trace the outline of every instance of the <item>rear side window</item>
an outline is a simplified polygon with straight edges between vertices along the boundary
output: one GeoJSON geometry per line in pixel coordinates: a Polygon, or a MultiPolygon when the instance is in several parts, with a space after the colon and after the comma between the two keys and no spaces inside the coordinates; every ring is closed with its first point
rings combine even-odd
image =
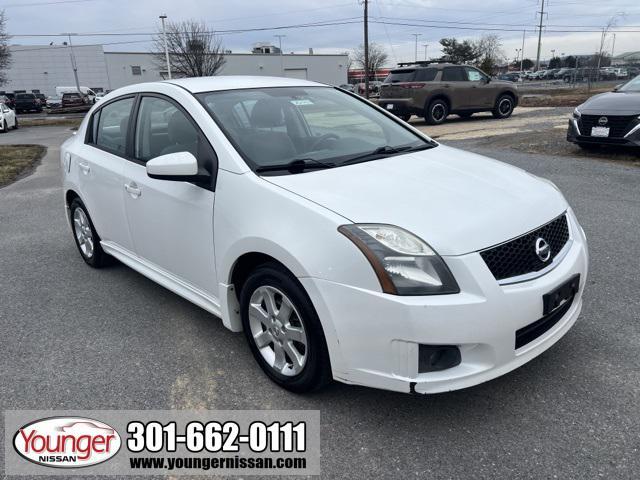
{"type": "Polygon", "coordinates": [[[427,68],[425,69],[421,69],[416,71],[415,77],[415,81],[419,81],[426,82],[434,81],[437,74],[437,69],[433,68],[427,68]]]}
{"type": "Polygon", "coordinates": [[[443,71],[442,77],[442,81],[448,82],[461,81],[466,81],[467,77],[462,67],[446,67],[443,71]]]}
{"type": "Polygon", "coordinates": [[[124,155],[126,150],[126,143],[129,121],[132,107],[134,102],[134,98],[126,98],[109,104],[100,109],[100,115],[93,118],[94,122],[97,120],[97,127],[95,130],[94,142],[96,145],[111,151],[120,155],[124,155]]]}
{"type": "Polygon", "coordinates": [[[416,70],[414,69],[408,70],[392,70],[388,76],[385,80],[384,83],[410,82],[414,80],[416,70]]]}

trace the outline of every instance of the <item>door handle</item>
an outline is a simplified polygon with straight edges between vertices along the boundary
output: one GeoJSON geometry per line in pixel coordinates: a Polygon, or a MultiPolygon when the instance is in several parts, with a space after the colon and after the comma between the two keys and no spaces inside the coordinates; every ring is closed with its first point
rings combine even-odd
{"type": "Polygon", "coordinates": [[[130,182],[129,184],[125,184],[124,187],[126,191],[130,194],[132,198],[137,198],[141,196],[142,192],[135,182],[130,182]]]}
{"type": "Polygon", "coordinates": [[[89,162],[79,162],[78,165],[80,169],[84,174],[88,174],[90,171],[90,167],[88,163],[89,162]]]}

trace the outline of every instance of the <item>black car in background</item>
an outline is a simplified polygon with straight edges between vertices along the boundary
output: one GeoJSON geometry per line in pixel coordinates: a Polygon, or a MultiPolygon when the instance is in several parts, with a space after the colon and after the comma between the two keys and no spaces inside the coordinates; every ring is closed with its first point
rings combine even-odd
{"type": "Polygon", "coordinates": [[[17,93],[15,97],[15,109],[16,113],[31,112],[42,112],[43,106],[40,99],[36,97],[36,95],[32,93],[17,93]]]}
{"type": "Polygon", "coordinates": [[[593,96],[574,110],[573,117],[569,122],[567,134],[567,140],[574,143],[585,149],[597,147],[599,145],[616,145],[640,147],[640,75],[626,83],[617,87],[612,91],[593,96]]]}
{"type": "Polygon", "coordinates": [[[7,93],[1,93],[8,99],[5,103],[8,107],[15,110],[16,96],[15,94],[10,92],[5,92],[7,93]]]}

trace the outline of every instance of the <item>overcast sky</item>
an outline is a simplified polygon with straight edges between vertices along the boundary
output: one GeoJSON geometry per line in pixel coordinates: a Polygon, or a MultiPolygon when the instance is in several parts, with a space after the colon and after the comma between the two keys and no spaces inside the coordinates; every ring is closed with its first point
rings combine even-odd
{"type": "MultiPolygon", "coordinates": [[[[222,37],[225,48],[237,52],[248,52],[255,42],[271,42],[277,45],[276,34],[287,35],[282,39],[284,52],[306,52],[310,46],[317,53],[337,53],[350,50],[362,42],[362,3],[357,0],[327,0],[312,2],[292,0],[0,0],[0,7],[6,11],[8,32],[14,36],[11,43],[37,45],[63,42],[60,37],[34,37],[21,35],[50,34],[65,32],[113,34],[101,36],[76,36],[73,44],[105,44],[105,50],[145,51],[149,49],[149,37],[140,34],[153,32],[159,28],[158,16],[165,12],[171,21],[190,19],[204,20],[213,31],[267,28],[261,31],[225,33],[222,37]],[[325,22],[341,25],[272,29],[278,27],[325,22]]],[[[424,44],[428,44],[428,57],[440,55],[438,40],[443,37],[476,38],[485,33],[494,33],[500,36],[505,54],[513,59],[522,43],[523,32],[526,28],[525,57],[536,59],[537,33],[535,26],[539,20],[540,0],[445,0],[370,0],[370,40],[383,46],[389,54],[389,65],[414,59],[414,33],[420,34],[418,56],[422,60],[425,54],[424,44]]],[[[615,54],[640,49],[640,0],[546,0],[541,59],[549,58],[553,49],[557,54],[589,54],[599,50],[601,33],[596,32],[578,32],[568,33],[564,31],[599,30],[615,16],[615,54]]],[[[606,50],[612,52],[614,38],[612,34],[607,37],[606,50]]]]}

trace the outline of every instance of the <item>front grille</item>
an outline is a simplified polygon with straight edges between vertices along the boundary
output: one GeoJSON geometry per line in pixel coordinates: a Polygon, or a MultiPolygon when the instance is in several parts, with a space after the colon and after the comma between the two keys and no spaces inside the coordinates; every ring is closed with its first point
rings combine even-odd
{"type": "Polygon", "coordinates": [[[638,116],[622,116],[588,115],[582,115],[580,119],[580,130],[583,136],[591,136],[591,131],[592,127],[610,127],[609,137],[622,138],[632,127],[631,122],[638,116]],[[607,122],[602,125],[598,121],[603,117],[607,118],[607,122]]]}
{"type": "Polygon", "coordinates": [[[524,327],[516,331],[515,338],[515,348],[517,349],[533,341],[548,331],[562,319],[569,310],[575,297],[573,296],[558,308],[535,322],[524,327]]]}
{"type": "Polygon", "coordinates": [[[552,221],[526,234],[499,245],[486,249],[479,253],[496,279],[501,280],[539,271],[548,266],[562,249],[569,239],[569,230],[566,213],[552,221]],[[551,257],[545,262],[539,259],[535,251],[535,246],[537,238],[542,238],[549,244],[551,251],[551,257]]]}

